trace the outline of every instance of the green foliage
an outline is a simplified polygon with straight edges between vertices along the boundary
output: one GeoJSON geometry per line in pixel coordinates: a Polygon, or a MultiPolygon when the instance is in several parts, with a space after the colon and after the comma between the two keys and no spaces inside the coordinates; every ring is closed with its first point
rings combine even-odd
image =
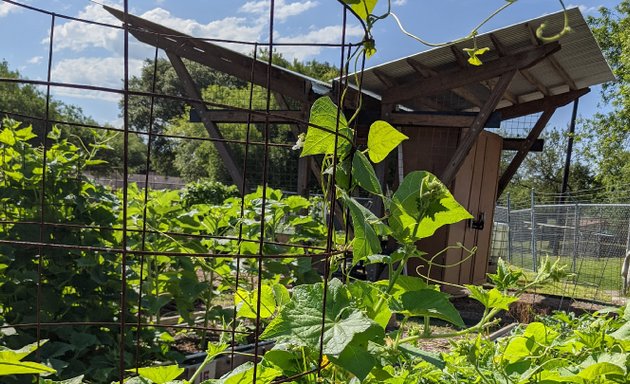
{"type": "Polygon", "coordinates": [[[590,166],[598,170],[597,178],[608,190],[625,189],[618,181],[630,178],[630,170],[628,166],[630,137],[630,42],[627,38],[627,31],[630,26],[630,1],[624,0],[619,2],[614,8],[599,8],[600,15],[588,17],[588,22],[603,52],[615,75],[616,81],[603,84],[601,96],[605,103],[612,107],[612,111],[605,113],[599,113],[583,122],[582,133],[590,166]]]}
{"type": "Polygon", "coordinates": [[[187,209],[197,204],[202,204],[217,205],[231,197],[235,197],[239,195],[238,188],[233,185],[226,185],[219,182],[208,180],[204,180],[187,184],[182,193],[183,204],[187,209]]]}
{"type": "Polygon", "coordinates": [[[39,344],[37,342],[25,346],[17,350],[13,350],[5,347],[0,347],[0,376],[15,375],[38,374],[46,375],[57,372],[54,369],[42,364],[30,361],[24,361],[23,359],[34,351],[40,346],[46,342],[46,340],[42,340],[39,344]]]}

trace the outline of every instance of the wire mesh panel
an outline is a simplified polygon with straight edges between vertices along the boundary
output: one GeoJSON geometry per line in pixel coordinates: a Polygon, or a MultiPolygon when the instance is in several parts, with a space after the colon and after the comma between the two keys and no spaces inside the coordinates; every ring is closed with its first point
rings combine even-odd
{"type": "Polygon", "coordinates": [[[617,301],[621,296],[623,278],[621,272],[624,259],[629,248],[628,239],[628,232],[630,224],[630,206],[626,204],[576,204],[537,204],[530,208],[513,210],[509,205],[497,207],[496,224],[494,231],[493,255],[509,260],[512,264],[527,270],[535,271],[541,259],[546,256],[559,260],[574,274],[569,283],[555,287],[553,293],[607,301],[617,301]]]}
{"type": "MultiPolygon", "coordinates": [[[[110,16],[98,18],[67,16],[16,1],[3,1],[27,14],[33,14],[49,23],[47,68],[40,80],[0,77],[0,88],[30,89],[44,103],[31,111],[15,109],[9,102],[0,101],[2,119],[0,145],[2,173],[0,180],[0,254],[3,345],[16,349],[33,342],[37,360],[54,368],[61,380],[82,375],[91,382],[122,381],[153,361],[177,361],[191,370],[205,360],[209,345],[218,346],[224,356],[191,381],[215,378],[245,363],[251,382],[265,375],[265,367],[254,364],[271,345],[260,336],[276,306],[287,302],[290,288],[299,282],[324,281],[324,296],[314,305],[321,317],[312,331],[322,339],[330,258],[345,252],[333,250],[335,210],[330,208],[335,193],[310,200],[294,193],[308,191],[309,182],[297,180],[308,170],[293,147],[306,126],[310,102],[304,89],[285,88],[284,77],[315,86],[315,82],[274,67],[274,2],[269,1],[268,39],[264,41],[214,41],[211,37],[194,38],[136,19],[129,13],[131,2],[125,1],[121,10],[105,7],[110,16]],[[71,83],[54,71],[57,50],[80,38],[69,25],[99,30],[101,34],[118,36],[114,43],[123,54],[119,60],[107,64],[100,83],[71,83]],[[59,99],[71,93],[118,100],[122,118],[115,124],[99,124],[82,113],[60,113],[59,99]],[[143,68],[146,84],[130,73],[135,49],[148,55],[143,68]],[[198,64],[212,57],[211,48],[224,54],[214,72],[205,72],[198,64]],[[179,176],[168,175],[173,166],[183,170],[179,176]],[[166,122],[164,110],[179,111],[166,122]],[[161,161],[174,152],[172,165],[161,161]],[[169,80],[181,88],[163,87],[169,80]],[[191,73],[206,82],[193,82],[191,73]],[[180,57],[187,55],[198,63],[180,57]]],[[[337,43],[320,45],[337,51],[340,69],[333,77],[344,77],[352,45],[346,43],[347,7],[341,1],[336,8],[343,22],[337,43]]],[[[315,376],[326,364],[321,348],[315,365],[299,367],[288,381],[310,374],[315,376]]],[[[8,378],[4,382],[31,382],[32,378],[8,378]]],[[[90,8],[105,14],[97,3],[90,8]]]]}

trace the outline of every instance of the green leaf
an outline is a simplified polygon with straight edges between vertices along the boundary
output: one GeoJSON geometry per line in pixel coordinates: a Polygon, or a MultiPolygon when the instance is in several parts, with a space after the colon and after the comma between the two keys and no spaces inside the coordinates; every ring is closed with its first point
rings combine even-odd
{"type": "Polygon", "coordinates": [[[108,162],[108,161],[100,159],[93,159],[89,160],[86,160],[85,163],[86,166],[91,166],[96,165],[107,164],[108,162]]]}
{"type": "Polygon", "coordinates": [[[400,143],[408,138],[407,136],[401,133],[388,123],[384,121],[378,120],[371,125],[368,135],[368,154],[371,161],[377,163],[383,161],[392,150],[397,147],[400,143]]]}
{"type": "Polygon", "coordinates": [[[482,55],[490,50],[490,48],[488,47],[479,48],[473,47],[475,48],[465,48],[463,49],[469,56],[468,62],[472,65],[477,66],[483,65],[482,61],[477,56],[482,55]]]}
{"type": "Polygon", "coordinates": [[[348,285],[348,288],[359,309],[363,310],[369,318],[373,320],[384,329],[391,319],[392,313],[388,305],[381,305],[378,312],[376,312],[377,306],[384,293],[385,286],[379,289],[381,286],[361,281],[355,281],[348,285]]]}
{"type": "MultiPolygon", "coordinates": [[[[257,319],[258,290],[251,292],[241,288],[240,287],[234,297],[235,306],[237,307],[237,316],[253,319],[257,319]]],[[[267,285],[262,285],[261,290],[262,293],[260,299],[260,318],[265,319],[271,317],[275,311],[276,305],[276,301],[273,288],[267,285]]]]}
{"type": "Polygon", "coordinates": [[[450,301],[447,294],[431,289],[424,289],[420,290],[408,292],[401,295],[399,300],[393,300],[391,307],[394,312],[412,316],[426,316],[443,320],[451,323],[459,327],[464,327],[465,325],[459,313],[450,301]]]}
{"type": "Polygon", "coordinates": [[[623,369],[617,365],[607,362],[600,362],[595,364],[591,365],[584,369],[580,371],[577,375],[591,382],[599,382],[602,376],[613,375],[626,375],[623,369]]]}
{"type": "MultiPolygon", "coordinates": [[[[273,339],[307,347],[314,351],[318,351],[322,332],[323,283],[300,285],[295,287],[290,302],[283,308],[278,316],[271,321],[261,336],[264,339],[273,339]]],[[[329,355],[339,355],[352,340],[354,335],[366,331],[374,323],[359,310],[351,306],[349,291],[338,279],[333,279],[328,284],[328,290],[323,335],[323,353],[329,355]]]]}
{"type": "Polygon", "coordinates": [[[339,112],[337,107],[328,96],[324,96],[317,99],[313,104],[311,108],[309,120],[309,125],[302,150],[301,157],[320,154],[333,154],[335,149],[335,133],[338,129],[339,134],[347,137],[339,136],[337,148],[340,157],[348,153],[350,146],[348,139],[352,139],[352,131],[349,127],[343,113],[339,112]],[[328,129],[324,130],[316,127],[315,125],[328,129]]]}
{"type": "Polygon", "coordinates": [[[356,335],[351,342],[338,357],[333,356],[329,356],[331,362],[348,371],[355,375],[361,382],[367,376],[380,359],[369,350],[370,342],[378,341],[382,341],[384,337],[384,329],[375,325],[366,331],[356,335]]]}
{"type": "Polygon", "coordinates": [[[55,373],[57,371],[45,365],[33,362],[28,361],[10,360],[0,360],[0,376],[12,375],[21,374],[50,374],[55,373]]]}
{"type": "Polygon", "coordinates": [[[497,308],[502,309],[508,311],[511,303],[518,301],[518,298],[501,293],[497,288],[492,288],[489,292],[479,286],[469,285],[464,285],[470,292],[470,297],[478,301],[482,304],[487,308],[497,308]]]}
{"type": "MultiPolygon", "coordinates": [[[[249,384],[254,382],[254,365],[252,362],[248,362],[239,366],[219,379],[209,381],[210,383],[221,384],[249,384]]],[[[266,384],[271,383],[274,379],[282,374],[282,372],[274,368],[266,367],[260,364],[257,366],[256,377],[256,384],[266,384]]]]}
{"type": "Polygon", "coordinates": [[[0,143],[7,144],[5,145],[11,146],[15,145],[16,141],[13,131],[7,128],[6,128],[1,131],[0,132],[0,143]]]}
{"type": "MultiPolygon", "coordinates": [[[[38,342],[35,342],[30,344],[26,345],[19,349],[15,350],[2,346],[0,346],[0,361],[19,361],[31,353],[38,349],[38,342]]],[[[39,346],[41,346],[49,340],[45,339],[40,341],[39,346]]]]}
{"type": "Polygon", "coordinates": [[[516,336],[511,338],[505,349],[505,350],[501,356],[510,363],[514,363],[523,359],[531,355],[533,352],[536,346],[534,339],[529,337],[520,336],[516,336]]]}
{"type": "MultiPolygon", "coordinates": [[[[396,281],[392,289],[391,294],[393,298],[398,299],[405,293],[419,290],[428,289],[429,287],[425,280],[414,276],[400,275],[396,281]]],[[[390,284],[388,280],[381,280],[375,284],[386,287],[390,284]]]]}
{"type": "Polygon", "coordinates": [[[394,193],[390,207],[390,215],[389,224],[395,238],[403,243],[416,241],[433,235],[437,229],[445,225],[455,223],[473,217],[453,197],[445,186],[431,173],[423,171],[415,171],[406,175],[398,190],[394,193]]]}
{"type": "Polygon", "coordinates": [[[361,151],[356,151],[354,155],[352,166],[352,175],[359,186],[375,195],[382,195],[382,189],[373,167],[365,155],[361,151]]]}
{"type": "Polygon", "coordinates": [[[81,375],[76,377],[60,381],[56,381],[48,379],[40,378],[39,383],[40,384],[83,384],[83,381],[84,375],[81,375]]]}
{"type": "Polygon", "coordinates": [[[408,343],[403,344],[399,345],[399,349],[405,354],[413,358],[420,358],[432,364],[442,371],[446,367],[446,362],[441,358],[439,354],[427,351],[422,350],[408,343]]]}
{"type": "Polygon", "coordinates": [[[343,0],[344,3],[348,4],[353,11],[363,20],[367,20],[368,15],[371,14],[378,0],[343,0]]]}
{"type": "MultiPolygon", "coordinates": [[[[138,374],[142,377],[150,380],[156,384],[164,384],[171,381],[176,379],[178,377],[183,373],[185,369],[181,368],[177,365],[169,365],[167,366],[158,366],[138,368],[138,374]]],[[[135,369],[127,370],[134,373],[135,369]]]]}
{"type": "Polygon", "coordinates": [[[341,197],[346,204],[350,211],[354,232],[354,239],[352,240],[353,250],[353,266],[362,260],[367,260],[367,257],[381,252],[379,234],[387,234],[388,228],[370,211],[353,198],[348,196],[341,190],[341,197]]]}
{"type": "Polygon", "coordinates": [[[205,360],[208,362],[213,360],[215,357],[223,353],[228,347],[228,345],[224,343],[217,343],[219,344],[209,343],[206,352],[206,356],[205,360]]]}
{"type": "Polygon", "coordinates": [[[558,336],[558,332],[542,323],[538,322],[531,322],[526,328],[523,334],[524,337],[532,337],[538,345],[544,345],[549,346],[558,336]]]}

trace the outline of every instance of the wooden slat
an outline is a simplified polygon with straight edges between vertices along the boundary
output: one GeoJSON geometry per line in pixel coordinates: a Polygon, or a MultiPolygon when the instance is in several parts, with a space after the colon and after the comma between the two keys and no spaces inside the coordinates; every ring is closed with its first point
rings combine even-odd
{"type": "Polygon", "coordinates": [[[484,127],[487,121],[501,99],[505,90],[507,89],[517,69],[512,70],[502,74],[489,99],[479,112],[472,124],[468,132],[459,145],[455,153],[441,176],[441,180],[447,185],[451,183],[469,152],[473,146],[484,127]]]}
{"type": "Polygon", "coordinates": [[[501,119],[505,120],[542,112],[547,109],[558,108],[568,104],[572,102],[576,99],[590,92],[590,88],[584,88],[579,90],[566,92],[566,93],[550,96],[540,99],[503,108],[497,110],[497,112],[501,114],[501,119]]]}
{"type": "MultiPolygon", "coordinates": [[[[471,84],[463,87],[452,89],[451,92],[469,102],[472,106],[481,107],[486,99],[488,98],[490,93],[483,85],[471,84]]],[[[424,78],[438,76],[439,72],[415,60],[408,58],[405,62],[413,68],[415,72],[419,74],[424,78]]]]}
{"type": "MultiPolygon", "coordinates": [[[[208,109],[202,100],[201,94],[196,87],[192,78],[181,58],[170,52],[166,53],[183,85],[188,98],[200,101],[196,103],[191,103],[197,111],[209,135],[212,139],[223,140],[223,137],[215,123],[210,118],[208,114],[208,109]]],[[[239,189],[243,193],[247,191],[247,187],[243,183],[242,173],[235,161],[232,153],[229,147],[222,141],[213,141],[213,144],[221,157],[233,182],[239,189]]]]}
{"type": "MultiPolygon", "coordinates": [[[[525,138],[504,138],[503,141],[502,150],[507,151],[518,151],[523,145],[526,140],[525,138]]],[[[542,152],[544,147],[544,139],[536,139],[532,144],[531,149],[530,147],[530,152],[542,152]]]]}
{"type": "MultiPolygon", "coordinates": [[[[526,68],[521,68],[523,69],[519,69],[519,73],[531,84],[535,86],[544,96],[550,95],[549,89],[545,86],[526,68]]],[[[491,33],[490,32],[489,36],[495,48],[501,57],[508,56],[509,52],[508,50],[498,38],[495,34],[491,33]]],[[[539,44],[534,44],[535,46],[539,46],[539,44]]]]}
{"type": "Polygon", "coordinates": [[[180,57],[195,61],[245,81],[252,81],[251,71],[253,66],[255,72],[254,83],[261,86],[266,86],[266,74],[269,69],[271,78],[270,89],[299,100],[306,101],[310,100],[314,97],[311,93],[311,84],[309,80],[276,66],[268,66],[266,62],[255,60],[250,57],[205,41],[200,40],[193,37],[130,14],[125,15],[122,11],[106,6],[103,8],[122,21],[126,20],[129,25],[129,32],[140,41],[172,53],[180,57]]]}
{"type": "Polygon", "coordinates": [[[267,116],[266,111],[260,110],[249,113],[249,112],[243,110],[223,109],[219,110],[213,109],[208,109],[207,114],[214,123],[263,123],[267,122],[275,124],[294,124],[298,121],[305,121],[305,116],[302,111],[288,110],[271,110],[267,116]]]}
{"type": "Polygon", "coordinates": [[[551,108],[544,111],[534,126],[508,166],[501,176],[499,183],[497,196],[500,196],[507,186],[515,174],[529,152],[534,143],[553,115],[556,109],[557,108],[551,108]]]}
{"type": "Polygon", "coordinates": [[[559,43],[551,43],[542,46],[526,50],[525,51],[491,61],[479,67],[474,67],[441,73],[439,76],[410,82],[395,88],[389,89],[383,92],[382,99],[384,103],[397,103],[412,99],[419,96],[425,96],[437,94],[452,89],[479,82],[493,78],[518,69],[531,67],[548,55],[552,54],[560,49],[559,43]]]}
{"type": "Polygon", "coordinates": [[[469,115],[456,115],[429,113],[418,113],[390,112],[385,118],[391,125],[406,126],[418,126],[435,127],[458,128],[466,128],[470,127],[474,120],[477,113],[472,113],[469,115]]]}
{"type": "Polygon", "coordinates": [[[550,92],[548,88],[543,84],[527,69],[520,69],[519,71],[522,76],[531,84],[538,89],[538,91],[542,93],[545,97],[546,96],[550,95],[550,92]]]}

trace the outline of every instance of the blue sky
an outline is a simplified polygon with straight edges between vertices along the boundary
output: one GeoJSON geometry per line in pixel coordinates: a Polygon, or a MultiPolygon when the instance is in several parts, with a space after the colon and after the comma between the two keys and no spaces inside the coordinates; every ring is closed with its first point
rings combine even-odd
{"type": "MultiPolygon", "coordinates": [[[[198,37],[264,42],[268,40],[268,0],[129,0],[130,12],[198,37]]],[[[105,28],[62,19],[57,19],[55,31],[52,80],[111,87],[120,87],[123,71],[122,54],[123,50],[122,33],[105,28]]],[[[506,0],[392,0],[392,8],[409,31],[431,41],[446,41],[466,35],[472,27],[495,9],[504,4],[506,0]]],[[[8,61],[11,68],[19,70],[23,76],[32,79],[46,79],[48,44],[51,20],[50,16],[19,8],[0,0],[0,58],[8,61]]],[[[336,0],[276,0],[276,21],[274,25],[274,41],[279,42],[340,42],[341,8],[336,0]]],[[[378,23],[374,31],[378,52],[368,63],[369,67],[428,49],[401,33],[392,19],[378,23]]],[[[119,123],[117,97],[96,92],[75,91],[64,89],[53,89],[56,99],[81,106],[85,113],[102,122],[119,123]]],[[[20,0],[21,2],[59,14],[108,23],[117,22],[96,3],[86,0],[20,0]]],[[[560,4],[554,0],[519,0],[485,26],[482,32],[499,28],[560,10],[560,4]]],[[[284,47],[281,51],[286,57],[304,60],[315,59],[339,64],[339,50],[311,47],[284,47]]],[[[153,49],[136,42],[131,44],[130,67],[131,74],[137,74],[144,58],[152,57],[153,49]]],[[[585,15],[596,15],[599,6],[612,7],[618,4],[618,0],[583,0],[578,3],[567,3],[567,6],[579,6],[585,15]]],[[[600,100],[599,89],[595,89],[581,100],[580,115],[587,118],[594,113],[600,100]]],[[[569,120],[570,106],[557,113],[551,124],[564,128],[569,120]]],[[[350,25],[348,33],[351,40],[360,41],[363,31],[356,25],[350,25]]],[[[108,5],[122,7],[122,0],[102,0],[108,5]]],[[[251,46],[235,46],[231,48],[247,52],[251,46]]]]}

